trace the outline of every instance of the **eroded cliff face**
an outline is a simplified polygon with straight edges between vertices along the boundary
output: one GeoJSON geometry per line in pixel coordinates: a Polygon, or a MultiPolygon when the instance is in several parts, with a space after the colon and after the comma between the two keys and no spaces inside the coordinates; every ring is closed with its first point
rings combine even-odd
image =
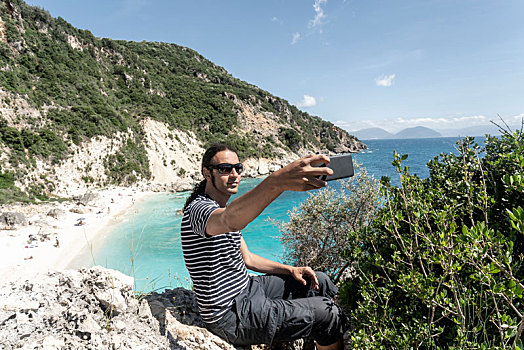
{"type": "MultiPolygon", "coordinates": [[[[0,285],[0,342],[2,349],[30,348],[35,349],[179,349],[233,350],[236,348],[203,328],[203,323],[198,313],[193,292],[183,288],[170,289],[160,294],[154,293],[137,297],[132,291],[133,279],[116,271],[97,266],[89,269],[69,270],[41,275],[30,281],[0,285]]],[[[303,340],[279,348],[300,349],[304,346],[303,340]]]]}
{"type": "MultiPolygon", "coordinates": [[[[109,184],[106,158],[116,154],[133,135],[132,130],[126,132],[119,132],[111,136],[97,136],[78,145],[69,142],[70,152],[66,158],[57,163],[37,157],[31,166],[21,163],[15,166],[9,162],[11,150],[0,143],[0,159],[3,171],[11,171],[24,174],[16,179],[16,186],[25,191],[34,186],[42,186],[50,196],[69,197],[84,193],[90,189],[103,187],[109,184]]],[[[140,122],[144,135],[144,144],[149,163],[150,179],[140,179],[137,186],[158,191],[181,191],[191,189],[196,182],[201,180],[200,169],[201,158],[204,152],[204,144],[191,132],[174,129],[166,123],[147,118],[140,122]]],[[[251,177],[267,175],[294,160],[309,153],[330,152],[319,148],[300,149],[294,152],[287,150],[279,140],[278,135],[280,124],[276,114],[261,111],[256,105],[243,102],[232,97],[237,105],[240,124],[235,133],[252,134],[261,139],[272,138],[278,156],[272,159],[262,157],[245,159],[246,171],[244,176],[251,177]]],[[[31,106],[22,95],[10,93],[0,89],[0,112],[9,127],[19,130],[26,128],[41,128],[46,126],[46,113],[57,106],[45,106],[39,110],[31,106]]],[[[342,144],[337,148],[337,152],[355,152],[366,146],[341,134],[342,144]]]]}

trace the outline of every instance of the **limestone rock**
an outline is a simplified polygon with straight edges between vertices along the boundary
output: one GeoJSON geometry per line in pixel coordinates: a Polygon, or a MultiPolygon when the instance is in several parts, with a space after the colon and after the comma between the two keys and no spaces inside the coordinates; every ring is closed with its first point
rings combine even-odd
{"type": "Polygon", "coordinates": [[[84,196],[77,196],[72,198],[78,203],[76,204],[86,206],[92,202],[94,202],[99,199],[99,195],[96,193],[88,192],[83,195],[84,196]]]}
{"type": "Polygon", "coordinates": [[[27,226],[28,224],[26,217],[23,213],[13,212],[5,212],[1,214],[0,215],[0,227],[11,228],[9,227],[23,226],[27,226]]]}
{"type": "MultiPolygon", "coordinates": [[[[182,288],[167,290],[160,294],[155,292],[137,299],[132,290],[133,279],[119,272],[97,266],[89,269],[70,270],[40,275],[30,281],[0,284],[0,349],[145,349],[181,349],[232,350],[239,349],[206,330],[200,316],[193,292],[182,288]]],[[[273,348],[292,350],[309,349],[302,340],[273,348]]],[[[250,349],[272,349],[262,345],[250,349]]]]}
{"type": "Polygon", "coordinates": [[[64,210],[56,208],[52,208],[47,214],[47,216],[49,216],[55,219],[60,219],[64,218],[66,213],[64,210]]]}
{"type": "Polygon", "coordinates": [[[38,276],[30,282],[19,282],[0,285],[0,344],[2,349],[28,348],[43,349],[112,349],[180,349],[180,347],[171,347],[169,341],[159,333],[158,323],[154,318],[144,319],[138,314],[138,303],[132,290],[132,279],[118,272],[98,267],[76,271],[55,272],[38,276]],[[111,295],[113,290],[119,302],[111,304],[120,312],[118,315],[105,313],[106,309],[97,296],[111,295]]]}
{"type": "Polygon", "coordinates": [[[68,211],[79,214],[84,214],[88,213],[92,211],[92,209],[85,207],[83,207],[77,206],[72,208],[68,211]]]}

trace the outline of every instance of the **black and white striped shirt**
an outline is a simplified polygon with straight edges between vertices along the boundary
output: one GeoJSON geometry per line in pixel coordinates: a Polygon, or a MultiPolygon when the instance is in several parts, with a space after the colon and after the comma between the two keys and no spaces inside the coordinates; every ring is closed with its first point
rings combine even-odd
{"type": "Polygon", "coordinates": [[[213,323],[219,320],[231,306],[234,298],[248,285],[248,273],[240,252],[241,236],[240,231],[226,233],[214,236],[208,235],[205,231],[208,220],[213,211],[221,207],[218,203],[205,195],[200,195],[191,202],[184,211],[181,227],[181,238],[184,258],[186,266],[190,274],[202,318],[206,323],[213,323]]]}

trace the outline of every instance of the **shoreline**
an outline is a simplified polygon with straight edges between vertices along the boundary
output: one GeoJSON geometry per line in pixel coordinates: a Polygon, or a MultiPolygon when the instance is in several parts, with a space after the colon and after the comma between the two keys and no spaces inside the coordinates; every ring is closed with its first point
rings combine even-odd
{"type": "Polygon", "coordinates": [[[145,200],[150,196],[159,193],[134,187],[115,187],[108,189],[100,189],[91,191],[93,199],[83,205],[74,200],[60,203],[50,203],[26,205],[17,204],[0,206],[0,212],[21,212],[27,217],[28,226],[17,226],[13,229],[0,229],[0,274],[1,284],[31,279],[37,275],[52,271],[69,269],[69,266],[80,253],[92,242],[106,232],[110,231],[125,219],[125,214],[137,204],[145,200]],[[57,214],[50,216],[52,212],[57,214]]]}
{"type": "MultiPolygon", "coordinates": [[[[85,193],[84,197],[92,193],[96,198],[84,204],[80,204],[79,196],[74,196],[70,200],[62,202],[50,202],[34,204],[25,204],[17,203],[0,205],[0,213],[23,213],[27,220],[27,226],[17,225],[9,229],[0,225],[0,285],[15,282],[30,280],[40,274],[44,274],[52,271],[76,270],[82,267],[91,267],[93,263],[87,264],[79,263],[79,259],[86,255],[86,249],[91,249],[89,245],[98,244],[105,239],[104,235],[111,232],[126,219],[126,214],[132,211],[134,207],[142,203],[152,196],[163,193],[184,193],[191,189],[187,186],[178,186],[177,190],[161,187],[153,189],[149,186],[138,186],[129,187],[94,188],[85,193]],[[53,210],[61,212],[56,218],[49,215],[53,210]],[[83,225],[77,225],[82,218],[83,225]]],[[[248,176],[251,179],[262,178],[266,175],[248,176]]]]}

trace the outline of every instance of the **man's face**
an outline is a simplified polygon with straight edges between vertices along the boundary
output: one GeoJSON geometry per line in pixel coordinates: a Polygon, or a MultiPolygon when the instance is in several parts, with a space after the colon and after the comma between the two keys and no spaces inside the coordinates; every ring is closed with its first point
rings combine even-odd
{"type": "MultiPolygon", "coordinates": [[[[211,181],[215,189],[220,193],[226,195],[232,195],[237,193],[239,184],[241,179],[241,175],[233,168],[229,174],[222,174],[216,169],[210,169],[211,181]]],[[[211,162],[212,165],[216,165],[224,163],[235,164],[239,163],[239,160],[237,154],[229,150],[225,150],[217,153],[212,159],[211,162]]]]}

